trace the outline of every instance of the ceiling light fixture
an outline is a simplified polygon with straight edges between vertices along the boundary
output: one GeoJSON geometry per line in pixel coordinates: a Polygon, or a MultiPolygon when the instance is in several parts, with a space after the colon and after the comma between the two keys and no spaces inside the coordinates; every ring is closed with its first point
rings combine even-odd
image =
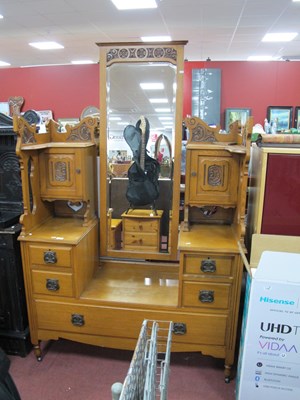
{"type": "Polygon", "coordinates": [[[162,83],[153,83],[149,82],[151,83],[140,83],[140,87],[144,90],[160,90],[164,89],[164,84],[162,83]]]}
{"type": "Polygon", "coordinates": [[[283,33],[268,33],[263,37],[262,42],[287,42],[292,40],[299,34],[295,32],[285,32],[283,33]]]}
{"type": "Polygon", "coordinates": [[[4,18],[2,14],[0,14],[0,19],[3,19],[4,18]]]}
{"type": "Polygon", "coordinates": [[[75,61],[71,61],[71,63],[77,65],[87,64],[91,64],[95,63],[91,60],[73,60],[75,61]]]}
{"type": "Polygon", "coordinates": [[[247,61],[272,61],[273,59],[273,57],[268,55],[263,55],[259,56],[249,56],[247,59],[247,61]]]}
{"type": "Polygon", "coordinates": [[[46,50],[57,49],[61,49],[65,47],[56,42],[30,42],[29,45],[36,48],[40,50],[46,50]]]}
{"type": "Polygon", "coordinates": [[[0,61],[0,66],[9,66],[12,64],[2,61],[0,61]]]}
{"type": "Polygon", "coordinates": [[[169,108],[155,108],[155,112],[171,112],[171,109],[169,108]]]}
{"type": "Polygon", "coordinates": [[[172,40],[170,36],[142,36],[141,39],[144,42],[167,42],[172,40]]]}
{"type": "Polygon", "coordinates": [[[116,7],[116,8],[120,10],[137,9],[157,8],[157,5],[155,0],[111,0],[116,7]]]}
{"type": "Polygon", "coordinates": [[[150,103],[168,103],[168,99],[164,98],[149,98],[150,103]]]}

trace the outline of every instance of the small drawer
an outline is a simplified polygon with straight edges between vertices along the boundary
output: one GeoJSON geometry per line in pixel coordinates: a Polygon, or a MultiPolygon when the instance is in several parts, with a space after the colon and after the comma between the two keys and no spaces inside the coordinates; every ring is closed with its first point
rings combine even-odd
{"type": "Polygon", "coordinates": [[[42,265],[62,267],[71,267],[71,255],[72,247],[64,246],[40,246],[30,245],[29,251],[30,253],[30,260],[31,264],[38,265],[42,265]]]}
{"type": "Polygon", "coordinates": [[[230,301],[230,294],[231,284],[222,284],[206,282],[207,283],[191,282],[183,282],[183,298],[182,302],[184,307],[201,307],[219,309],[228,309],[230,301]]]}
{"type": "Polygon", "coordinates": [[[160,221],[161,220],[153,219],[146,219],[126,218],[125,216],[124,221],[125,231],[127,231],[139,233],[148,232],[150,233],[159,231],[160,221]]]}
{"type": "Polygon", "coordinates": [[[32,274],[33,290],[34,294],[43,294],[59,296],[72,297],[73,295],[73,282],[71,273],[53,272],[44,271],[32,270],[32,274]]]}
{"type": "Polygon", "coordinates": [[[144,251],[147,247],[148,250],[159,250],[159,238],[158,234],[137,233],[125,232],[124,237],[124,249],[126,250],[130,249],[135,250],[143,249],[144,251]]]}
{"type": "Polygon", "coordinates": [[[210,276],[213,275],[228,276],[232,276],[232,269],[234,257],[218,256],[213,255],[209,256],[200,254],[184,254],[184,266],[183,273],[188,274],[206,275],[210,276]]]}

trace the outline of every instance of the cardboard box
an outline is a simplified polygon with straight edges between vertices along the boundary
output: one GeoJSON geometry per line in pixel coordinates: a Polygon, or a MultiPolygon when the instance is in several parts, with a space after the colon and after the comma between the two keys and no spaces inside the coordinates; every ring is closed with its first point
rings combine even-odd
{"type": "Polygon", "coordinates": [[[243,321],[237,380],[237,391],[236,395],[238,400],[264,400],[269,397],[273,400],[287,399],[292,400],[300,399],[300,254],[283,252],[263,251],[257,269],[252,277],[248,275],[243,321]]]}

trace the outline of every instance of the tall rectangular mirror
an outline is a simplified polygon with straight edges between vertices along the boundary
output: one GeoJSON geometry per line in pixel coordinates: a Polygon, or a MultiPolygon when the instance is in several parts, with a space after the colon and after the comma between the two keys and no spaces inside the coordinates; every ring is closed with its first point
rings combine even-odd
{"type": "Polygon", "coordinates": [[[165,260],[175,260],[177,256],[180,192],[180,177],[182,122],[183,58],[183,48],[186,42],[176,42],[143,44],[139,43],[99,43],[100,51],[100,183],[101,190],[100,199],[100,242],[101,256],[110,256],[118,258],[127,258],[165,260]],[[152,183],[155,187],[155,195],[152,189],[152,183]],[[143,191],[146,195],[141,199],[143,191]],[[135,191],[132,198],[131,191],[135,191]]]}

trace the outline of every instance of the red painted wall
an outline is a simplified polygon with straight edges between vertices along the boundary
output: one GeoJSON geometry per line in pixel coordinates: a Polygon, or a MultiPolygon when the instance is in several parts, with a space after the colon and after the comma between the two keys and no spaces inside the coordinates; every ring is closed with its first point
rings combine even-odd
{"type": "Polygon", "coordinates": [[[22,108],[22,112],[30,109],[37,110],[52,110],[54,119],[63,118],[79,118],[81,113],[84,108],[91,105],[99,107],[99,66],[95,64],[93,65],[77,65],[41,67],[0,69],[0,102],[6,102],[10,96],[23,96],[25,100],[22,108]]]}
{"type": "Polygon", "coordinates": [[[191,87],[192,69],[197,68],[221,68],[221,121],[222,127],[224,122],[224,112],[225,108],[250,108],[254,117],[254,122],[263,124],[267,111],[267,106],[300,106],[300,62],[276,62],[185,62],[184,88],[185,92],[184,99],[184,108],[183,112],[184,116],[191,114],[191,87]]]}
{"type": "MultiPolygon", "coordinates": [[[[191,77],[193,68],[221,68],[221,121],[224,121],[224,108],[251,108],[255,123],[263,123],[268,105],[300,106],[300,62],[190,62],[186,61],[185,65],[184,86],[184,98],[183,117],[191,114],[191,77]]],[[[49,109],[53,111],[55,119],[62,118],[79,117],[84,108],[91,105],[99,107],[99,65],[63,66],[0,69],[0,101],[7,101],[10,96],[23,96],[25,100],[23,111],[30,109],[40,110],[49,109]]]]}

